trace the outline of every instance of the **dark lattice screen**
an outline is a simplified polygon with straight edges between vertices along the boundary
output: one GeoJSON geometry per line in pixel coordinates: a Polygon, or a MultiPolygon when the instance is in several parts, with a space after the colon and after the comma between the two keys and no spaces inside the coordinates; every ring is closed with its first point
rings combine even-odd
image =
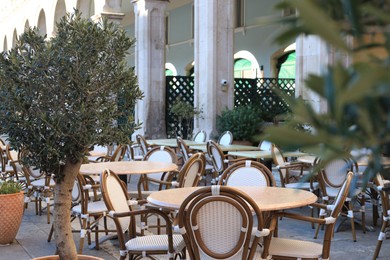
{"type": "Polygon", "coordinates": [[[174,138],[181,133],[187,132],[187,129],[180,129],[179,123],[177,119],[170,111],[171,108],[175,100],[179,99],[192,105],[193,105],[194,101],[194,82],[193,77],[183,76],[166,76],[166,124],[167,134],[168,138],[174,138]]]}
{"type": "MultiPolygon", "coordinates": [[[[289,110],[287,103],[283,99],[279,97],[276,90],[279,89],[288,96],[295,96],[295,79],[259,78],[257,79],[235,78],[234,99],[234,107],[252,105],[258,107],[262,112],[263,119],[270,120],[276,115],[283,113],[289,110]]],[[[170,109],[177,98],[188,103],[193,105],[194,95],[194,77],[178,76],[166,76],[166,125],[168,138],[174,138],[176,134],[186,132],[187,129],[180,129],[177,119],[170,113],[170,109]]]]}
{"type": "Polygon", "coordinates": [[[260,78],[256,79],[235,78],[234,101],[234,105],[235,107],[251,105],[260,109],[265,120],[271,120],[275,116],[289,111],[288,105],[285,101],[278,93],[280,91],[289,96],[295,96],[295,79],[260,78]]]}

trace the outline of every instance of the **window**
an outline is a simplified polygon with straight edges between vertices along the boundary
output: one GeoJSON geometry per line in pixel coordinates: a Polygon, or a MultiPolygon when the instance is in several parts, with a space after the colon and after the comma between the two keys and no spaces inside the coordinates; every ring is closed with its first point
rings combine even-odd
{"type": "Polygon", "coordinates": [[[234,78],[252,78],[252,64],[250,60],[244,59],[240,58],[242,59],[237,59],[234,64],[234,78]]]}

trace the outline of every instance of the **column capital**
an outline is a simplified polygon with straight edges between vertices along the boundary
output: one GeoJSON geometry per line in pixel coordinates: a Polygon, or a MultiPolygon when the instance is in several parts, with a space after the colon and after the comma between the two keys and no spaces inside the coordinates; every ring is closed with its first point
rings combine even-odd
{"type": "Polygon", "coordinates": [[[98,22],[104,17],[113,22],[119,24],[122,19],[124,18],[125,14],[123,13],[105,12],[101,12],[101,13],[94,15],[91,17],[92,21],[97,22],[98,22]]]}

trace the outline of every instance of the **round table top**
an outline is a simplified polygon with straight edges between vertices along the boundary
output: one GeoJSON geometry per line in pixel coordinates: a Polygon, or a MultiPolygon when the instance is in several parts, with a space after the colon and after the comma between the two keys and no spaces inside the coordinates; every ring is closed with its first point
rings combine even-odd
{"type": "MultiPolygon", "coordinates": [[[[308,155],[300,157],[299,157],[296,159],[300,162],[306,163],[309,164],[313,164],[316,158],[316,156],[308,155]]],[[[367,166],[369,158],[367,156],[363,156],[358,159],[357,162],[359,166],[367,166]]],[[[381,163],[385,165],[390,165],[390,158],[388,157],[383,157],[385,156],[381,157],[381,163]]]]}
{"type": "Polygon", "coordinates": [[[80,173],[89,175],[90,174],[98,174],[102,173],[106,168],[112,171],[117,174],[144,174],[160,172],[164,172],[175,171],[178,169],[176,164],[164,162],[142,161],[118,161],[114,162],[106,162],[94,163],[82,164],[80,168],[80,173]]]}
{"type": "MultiPolygon", "coordinates": [[[[269,211],[293,208],[304,206],[311,204],[317,201],[317,196],[311,192],[303,190],[277,187],[262,187],[248,186],[246,187],[235,187],[248,194],[257,204],[262,211],[269,211]]],[[[186,188],[180,188],[157,191],[147,197],[147,201],[151,204],[158,207],[174,210],[179,209],[181,204],[187,196],[197,189],[202,187],[188,187],[186,188]]]]}

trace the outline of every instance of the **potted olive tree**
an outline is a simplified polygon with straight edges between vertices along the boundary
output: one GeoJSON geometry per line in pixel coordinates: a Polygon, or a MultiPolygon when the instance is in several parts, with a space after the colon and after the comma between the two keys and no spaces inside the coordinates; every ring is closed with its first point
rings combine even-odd
{"type": "Polygon", "coordinates": [[[137,126],[134,122],[132,112],[136,101],[142,97],[133,70],[126,65],[125,56],[134,43],[124,32],[115,25],[106,21],[96,24],[89,20],[81,18],[80,12],[64,16],[57,25],[57,35],[50,39],[40,36],[36,29],[31,29],[21,35],[15,47],[9,51],[0,54],[0,123],[3,132],[8,134],[10,143],[17,149],[25,148],[29,151],[27,162],[54,176],[56,183],[54,191],[54,225],[55,239],[60,259],[77,259],[76,247],[72,237],[72,232],[70,223],[71,191],[81,164],[92,144],[107,145],[115,142],[125,144],[130,142],[129,138],[137,126]]]}
{"type": "Polygon", "coordinates": [[[22,190],[23,188],[21,183],[11,181],[10,179],[6,181],[0,181],[0,232],[0,245],[9,244],[13,242],[16,236],[20,226],[22,220],[24,208],[24,194],[22,190]]]}
{"type": "Polygon", "coordinates": [[[389,61],[390,45],[389,17],[390,5],[388,1],[352,1],[292,0],[279,3],[279,8],[295,8],[298,15],[284,20],[283,32],[279,35],[278,40],[287,42],[299,35],[306,34],[317,35],[328,44],[330,48],[342,57],[349,56],[352,63],[345,67],[343,59],[331,65],[320,75],[310,75],[305,82],[306,87],[318,95],[326,101],[327,109],[326,113],[316,113],[310,104],[300,99],[290,99],[293,115],[293,119],[283,126],[266,128],[268,139],[282,146],[301,149],[321,156],[324,163],[335,158],[349,157],[352,149],[363,151],[370,158],[365,174],[366,181],[379,172],[390,177],[388,170],[381,164],[381,156],[390,142],[390,65],[389,61]],[[312,128],[312,132],[297,131],[295,126],[300,124],[309,124],[312,128]]]}

